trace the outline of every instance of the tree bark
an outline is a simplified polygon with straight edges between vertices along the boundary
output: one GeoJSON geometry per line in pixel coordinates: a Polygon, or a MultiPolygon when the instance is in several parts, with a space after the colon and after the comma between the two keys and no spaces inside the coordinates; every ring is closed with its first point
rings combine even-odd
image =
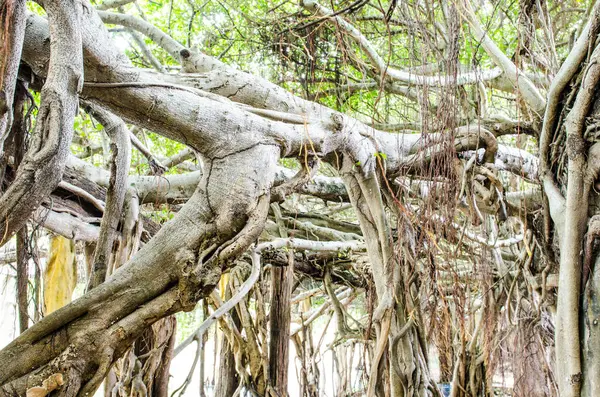
{"type": "MultiPolygon", "coordinates": [[[[592,263],[592,267],[588,283],[584,285],[585,289],[584,296],[582,300],[583,306],[582,353],[582,359],[584,372],[584,376],[582,380],[582,396],[591,397],[600,394],[600,360],[597,358],[600,353],[600,334],[599,330],[600,314],[600,257],[596,256],[592,263]]],[[[599,225],[597,217],[595,223],[595,234],[591,236],[592,242],[596,239],[599,225]]]]}
{"type": "MultiPolygon", "coordinates": [[[[0,244],[6,243],[27,221],[40,204],[58,184],[61,178],[70,148],[73,131],[73,123],[78,105],[78,92],[82,86],[83,76],[83,61],[80,25],[82,5],[79,1],[57,2],[48,0],[44,2],[49,20],[51,38],[50,43],[51,51],[48,75],[41,94],[41,106],[38,113],[36,126],[30,146],[13,182],[8,189],[0,198],[0,230],[3,230],[0,244]]],[[[7,31],[5,24],[1,30],[7,31]]]]}
{"type": "Polygon", "coordinates": [[[0,153],[3,152],[4,141],[6,140],[9,129],[13,122],[13,100],[17,83],[17,78],[26,26],[26,0],[2,0],[0,3],[0,153]]]}
{"type": "MultiPolygon", "coordinates": [[[[583,376],[581,353],[580,324],[580,300],[583,244],[588,216],[590,191],[596,175],[589,175],[586,147],[583,134],[587,117],[595,100],[595,93],[600,80],[600,47],[596,47],[591,56],[590,62],[584,73],[584,77],[571,110],[565,120],[565,127],[567,138],[568,174],[563,232],[560,238],[560,256],[559,291],[557,304],[556,347],[559,391],[561,396],[580,397],[583,376]]],[[[593,164],[592,169],[598,166],[593,164]]]]}
{"type": "Polygon", "coordinates": [[[164,352],[163,353],[164,361],[160,365],[154,377],[155,391],[155,397],[168,397],[168,391],[170,375],[170,365],[173,358],[173,354],[176,340],[176,331],[177,323],[175,317],[171,316],[171,317],[165,320],[171,322],[171,334],[169,338],[164,352]]]}
{"type": "Polygon", "coordinates": [[[16,237],[17,261],[17,299],[19,318],[19,329],[22,334],[29,326],[28,301],[28,290],[29,274],[27,248],[28,234],[26,225],[18,232],[16,237]]]}
{"type": "Polygon", "coordinates": [[[155,322],[152,326],[147,328],[140,338],[135,343],[135,354],[137,357],[144,356],[140,361],[142,365],[142,378],[149,395],[160,397],[168,397],[168,385],[170,366],[173,356],[174,343],[175,338],[176,320],[173,315],[155,322]]]}
{"type": "Polygon", "coordinates": [[[269,381],[278,396],[288,396],[288,375],[291,311],[290,303],[293,281],[293,255],[291,260],[287,267],[273,267],[271,270],[271,303],[269,315],[269,330],[270,334],[269,345],[269,381]]]}
{"type": "MultiPolygon", "coordinates": [[[[215,391],[215,397],[226,397],[233,396],[240,384],[240,377],[236,369],[236,363],[235,352],[233,348],[233,341],[231,341],[224,335],[221,340],[219,357],[219,361],[217,373],[217,379],[215,391]]],[[[241,326],[241,322],[236,309],[235,309],[230,312],[233,324],[239,329],[241,326]]],[[[224,298],[230,299],[231,297],[230,289],[226,287],[226,293],[224,298]]]]}
{"type": "Polygon", "coordinates": [[[412,302],[408,302],[411,292],[406,290],[404,268],[400,264],[401,259],[394,255],[392,247],[392,238],[388,219],[384,209],[382,194],[377,177],[373,175],[368,177],[350,172],[354,165],[345,158],[342,167],[342,175],[358,218],[366,242],[378,299],[378,304],[373,314],[373,319],[377,333],[377,341],[371,371],[367,396],[374,396],[382,387],[381,382],[377,382],[380,365],[384,365],[382,359],[388,356],[390,361],[388,369],[391,396],[437,396],[439,392],[436,385],[432,382],[427,365],[427,352],[419,333],[419,321],[409,320],[407,313],[410,309],[416,313],[420,311],[412,302]]]}
{"type": "Polygon", "coordinates": [[[257,145],[252,149],[231,155],[227,158],[207,161],[206,165],[211,171],[204,176],[195,194],[171,221],[165,225],[149,243],[143,246],[127,265],[120,268],[111,278],[70,305],[44,318],[0,352],[0,361],[8,364],[0,368],[0,394],[24,393],[25,388],[38,384],[52,374],[59,372],[66,378],[66,388],[85,395],[96,390],[111,366],[144,331],[148,325],[165,316],[195,305],[198,300],[213,290],[219,279],[223,266],[243,251],[258,237],[267,213],[269,198],[268,193],[279,152],[269,145],[257,145]],[[256,159],[262,160],[259,168],[272,178],[255,171],[256,159]],[[44,347],[51,339],[53,343],[50,351],[44,347]],[[10,360],[18,354],[21,360],[10,360]]]}
{"type": "MultiPolygon", "coordinates": [[[[20,333],[24,332],[29,327],[28,298],[29,266],[28,245],[28,232],[27,225],[24,225],[17,233],[16,239],[17,261],[17,298],[19,315],[20,333]]],[[[24,109],[27,96],[27,84],[17,80],[14,94],[13,113],[13,120],[9,136],[8,137],[11,145],[15,168],[19,167],[23,160],[26,149],[27,141],[26,137],[27,131],[24,109]]],[[[4,170],[0,173],[4,177],[4,170]]]]}

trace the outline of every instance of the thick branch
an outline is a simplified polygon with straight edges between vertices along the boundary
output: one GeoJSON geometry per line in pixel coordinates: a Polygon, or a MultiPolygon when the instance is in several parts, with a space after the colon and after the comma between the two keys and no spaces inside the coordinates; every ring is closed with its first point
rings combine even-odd
{"type": "Polygon", "coordinates": [[[213,290],[219,279],[223,267],[259,236],[267,214],[269,192],[278,156],[277,150],[267,145],[259,145],[232,158],[208,162],[211,173],[205,174],[195,194],[173,219],[164,226],[149,244],[144,245],[129,263],[119,268],[107,281],[64,308],[60,309],[41,320],[0,352],[0,361],[4,363],[0,370],[0,393],[22,395],[28,384],[33,384],[58,371],[66,373],[69,385],[84,394],[94,392],[112,364],[137,337],[151,324],[162,317],[195,305],[198,300],[213,290]],[[78,357],[70,362],[64,357],[78,357]],[[12,360],[17,354],[21,360],[12,360]]]}
{"type": "Polygon", "coordinates": [[[5,0],[0,2],[0,152],[3,152],[3,143],[12,124],[13,99],[17,82],[17,77],[21,56],[26,24],[26,0],[5,0]]]}
{"type": "Polygon", "coordinates": [[[56,2],[49,1],[45,3],[50,25],[51,47],[50,65],[47,79],[41,94],[41,106],[38,113],[36,126],[30,148],[18,169],[14,182],[0,199],[0,230],[3,230],[0,244],[6,242],[18,230],[22,227],[41,202],[57,185],[61,178],[69,150],[73,133],[73,122],[77,108],[78,92],[81,87],[83,71],[83,60],[80,24],[82,6],[79,1],[56,2]]]}

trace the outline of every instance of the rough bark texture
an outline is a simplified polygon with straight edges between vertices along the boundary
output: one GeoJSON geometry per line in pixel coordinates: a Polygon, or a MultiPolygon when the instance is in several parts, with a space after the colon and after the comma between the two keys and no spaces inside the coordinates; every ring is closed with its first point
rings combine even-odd
{"type": "MultiPolygon", "coordinates": [[[[224,336],[221,340],[219,352],[219,362],[217,372],[218,376],[215,389],[215,397],[224,397],[233,396],[240,384],[240,377],[237,371],[233,345],[232,341],[225,337],[224,336]]],[[[235,326],[239,328],[242,325],[236,309],[231,312],[232,321],[235,326]]],[[[231,298],[231,293],[225,295],[226,298],[231,298]]]]}
{"type": "Polygon", "coordinates": [[[582,391],[582,396],[593,396],[600,393],[600,361],[596,358],[600,348],[600,335],[598,326],[600,321],[600,306],[599,295],[600,279],[599,275],[600,271],[600,259],[596,258],[586,289],[583,299],[585,316],[582,337],[582,352],[585,374],[583,378],[582,391]]]}
{"type": "MultiPolygon", "coordinates": [[[[28,232],[27,225],[24,225],[17,233],[16,239],[17,259],[17,300],[19,316],[19,328],[21,333],[25,331],[29,326],[28,300],[29,284],[29,275],[28,232]]],[[[27,87],[25,82],[17,82],[14,95],[13,112],[13,120],[9,135],[7,138],[14,160],[15,167],[19,166],[23,160],[27,144],[26,134],[27,134],[25,115],[24,111],[27,94],[27,87]]]]}
{"type": "Polygon", "coordinates": [[[17,252],[17,301],[19,317],[19,329],[22,334],[29,326],[28,301],[28,291],[29,273],[27,249],[27,228],[25,225],[17,234],[17,242],[16,246],[17,252]]]}
{"type": "Polygon", "coordinates": [[[159,320],[145,331],[135,344],[135,355],[139,357],[144,356],[140,359],[143,369],[143,381],[149,395],[160,397],[168,397],[168,385],[170,364],[173,357],[173,352],[176,336],[175,332],[176,324],[176,320],[174,316],[170,316],[166,318],[159,320]]]}
{"type": "Polygon", "coordinates": [[[155,394],[158,397],[167,397],[169,394],[170,364],[172,360],[176,339],[176,330],[177,324],[175,318],[172,316],[165,320],[170,323],[170,336],[167,344],[163,352],[164,360],[160,361],[159,367],[154,376],[155,394]]]}
{"type": "Polygon", "coordinates": [[[269,328],[270,332],[269,347],[269,380],[277,395],[282,396],[287,396],[289,356],[290,332],[291,310],[290,302],[293,282],[293,261],[285,267],[273,267],[271,271],[271,303],[269,315],[269,328]]]}
{"type": "Polygon", "coordinates": [[[590,190],[597,175],[589,175],[586,147],[583,136],[586,119],[595,100],[595,95],[600,77],[600,65],[596,65],[600,57],[600,48],[596,47],[591,55],[590,65],[585,69],[584,77],[571,110],[565,120],[565,128],[567,137],[568,177],[564,215],[564,226],[560,238],[560,273],[559,283],[561,291],[558,296],[557,308],[556,343],[559,376],[558,381],[561,396],[580,396],[583,378],[580,338],[580,312],[581,271],[583,261],[582,252],[584,237],[588,220],[589,200],[590,190]]]}
{"type": "Polygon", "coordinates": [[[257,224],[264,221],[265,211],[260,211],[258,206],[268,207],[268,189],[273,182],[260,177],[249,164],[254,164],[256,159],[263,159],[262,169],[273,171],[278,154],[271,146],[259,145],[239,154],[231,154],[227,160],[215,159],[206,163],[211,172],[204,177],[194,195],[173,220],[164,226],[151,241],[138,252],[127,265],[120,268],[107,281],[70,305],[45,318],[0,352],[0,360],[10,363],[0,369],[0,383],[4,393],[22,393],[28,386],[35,385],[53,373],[60,372],[64,374],[69,386],[82,395],[96,390],[112,364],[148,326],[164,316],[193,306],[195,302],[214,288],[229,257],[237,254],[258,236],[257,224]],[[44,347],[50,340],[54,341],[50,351],[44,347]],[[21,357],[17,363],[10,358],[16,355],[21,357]],[[131,289],[130,285],[142,285],[145,287],[131,289]],[[240,174],[240,169],[249,171],[244,175],[240,174]],[[55,336],[57,329],[65,330],[55,336]],[[31,374],[31,368],[40,368],[31,374]]]}
{"type": "Polygon", "coordinates": [[[50,26],[50,41],[51,53],[47,78],[41,93],[42,103],[39,110],[35,130],[28,151],[16,174],[15,179],[9,188],[0,198],[0,229],[4,231],[0,243],[4,244],[16,231],[20,230],[27,220],[60,181],[69,151],[73,132],[73,121],[78,107],[78,92],[82,86],[83,76],[83,60],[80,29],[80,22],[83,5],[79,2],[57,2],[49,1],[44,3],[48,14],[50,26]]]}
{"type": "Polygon", "coordinates": [[[17,83],[17,78],[25,32],[26,18],[26,0],[2,0],[0,3],[0,152],[3,152],[3,147],[13,120],[13,100],[17,83]]]}

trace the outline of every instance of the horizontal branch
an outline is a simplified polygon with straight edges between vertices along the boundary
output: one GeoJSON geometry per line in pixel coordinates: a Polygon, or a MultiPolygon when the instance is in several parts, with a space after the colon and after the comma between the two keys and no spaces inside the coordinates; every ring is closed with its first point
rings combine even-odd
{"type": "Polygon", "coordinates": [[[345,241],[341,242],[335,241],[316,241],[291,238],[280,238],[272,241],[258,244],[256,248],[258,251],[273,250],[284,248],[288,248],[298,250],[332,252],[349,250],[356,251],[364,251],[367,249],[363,241],[345,241]]]}

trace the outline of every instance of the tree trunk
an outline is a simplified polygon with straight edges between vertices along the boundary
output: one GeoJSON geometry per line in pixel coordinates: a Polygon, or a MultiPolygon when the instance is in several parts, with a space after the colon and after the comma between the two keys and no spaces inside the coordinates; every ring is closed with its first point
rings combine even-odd
{"type": "MultiPolygon", "coordinates": [[[[29,269],[28,242],[28,230],[26,224],[17,233],[16,238],[17,260],[17,298],[19,315],[20,333],[24,332],[29,327],[28,300],[29,269]]],[[[27,140],[26,138],[27,130],[24,110],[27,97],[27,87],[25,82],[17,81],[14,94],[13,115],[13,120],[9,136],[4,138],[8,138],[11,149],[11,153],[14,157],[14,165],[17,169],[22,161],[26,152],[27,140]]],[[[4,178],[4,169],[0,174],[4,178]]],[[[2,128],[2,121],[0,121],[0,131],[2,128]]]]}
{"type": "MultiPolygon", "coordinates": [[[[38,112],[36,126],[27,153],[17,171],[13,182],[0,198],[0,229],[4,230],[0,244],[4,244],[24,225],[41,203],[56,187],[61,179],[70,149],[74,120],[78,106],[78,93],[82,86],[83,76],[83,60],[80,22],[83,5],[79,2],[57,2],[49,0],[43,2],[47,12],[52,38],[50,42],[51,51],[49,72],[41,93],[41,104],[38,112]]],[[[0,27],[3,32],[12,30],[13,25],[9,24],[0,27]]],[[[22,1],[12,2],[19,8],[22,1]]],[[[23,26],[18,21],[16,27],[23,26]]],[[[11,94],[14,89],[14,84],[10,89],[11,94]]]]}
{"type": "Polygon", "coordinates": [[[290,302],[294,275],[293,270],[293,254],[291,254],[291,260],[287,267],[272,267],[271,272],[271,305],[269,315],[269,329],[270,333],[269,346],[269,379],[270,385],[275,391],[276,395],[284,397],[288,395],[288,377],[289,355],[291,310],[290,302]]]}
{"type": "Polygon", "coordinates": [[[163,354],[165,361],[160,363],[154,377],[154,390],[156,397],[168,397],[168,391],[170,375],[170,364],[173,358],[173,354],[176,340],[176,331],[177,323],[175,317],[172,316],[165,320],[171,322],[171,334],[163,354]]]}
{"type": "Polygon", "coordinates": [[[514,336],[509,342],[507,347],[513,357],[513,363],[514,391],[515,395],[519,395],[535,397],[557,396],[552,372],[548,365],[553,363],[550,357],[545,356],[547,350],[544,344],[544,337],[542,333],[547,331],[543,329],[542,320],[532,320],[534,313],[526,317],[519,323],[519,327],[516,331],[514,336]]]}
{"type": "MultiPolygon", "coordinates": [[[[217,381],[215,391],[215,397],[226,397],[233,396],[235,392],[238,388],[240,383],[240,377],[236,370],[235,355],[232,347],[233,343],[232,344],[225,335],[221,340],[219,357],[219,361],[217,373],[217,381]]],[[[241,323],[237,310],[233,309],[231,312],[232,321],[239,330],[241,323]]],[[[229,298],[232,296],[229,293],[229,298]]]]}
{"type": "Polygon", "coordinates": [[[0,154],[3,153],[3,147],[9,131],[13,122],[13,100],[17,83],[17,78],[26,26],[26,0],[0,0],[0,154]]]}
{"type": "Polygon", "coordinates": [[[584,289],[584,294],[582,298],[582,361],[584,372],[582,387],[582,396],[587,397],[599,395],[600,391],[600,288],[600,256],[597,255],[597,241],[600,231],[600,215],[595,215],[590,221],[588,229],[587,241],[585,245],[585,263],[590,265],[591,269],[589,269],[590,274],[587,283],[583,285],[584,289]]]}
{"type": "Polygon", "coordinates": [[[29,274],[27,248],[27,228],[25,225],[17,234],[16,238],[17,260],[17,298],[19,318],[19,329],[22,334],[29,326],[28,299],[28,290],[29,274]]]}
{"type": "Polygon", "coordinates": [[[378,299],[378,305],[372,317],[376,323],[377,340],[370,377],[368,395],[373,396],[384,385],[377,381],[383,357],[388,357],[390,361],[388,369],[391,397],[398,397],[440,395],[437,387],[430,379],[427,361],[427,353],[423,338],[419,334],[420,320],[409,320],[407,313],[410,309],[419,314],[420,310],[413,302],[408,302],[411,292],[407,291],[405,280],[411,280],[407,275],[408,266],[402,267],[400,259],[394,253],[392,246],[393,242],[388,219],[384,209],[382,194],[377,176],[373,175],[366,177],[351,173],[354,164],[344,159],[342,175],[357,215],[366,242],[378,299]],[[390,353],[384,356],[386,350],[390,353]]]}

